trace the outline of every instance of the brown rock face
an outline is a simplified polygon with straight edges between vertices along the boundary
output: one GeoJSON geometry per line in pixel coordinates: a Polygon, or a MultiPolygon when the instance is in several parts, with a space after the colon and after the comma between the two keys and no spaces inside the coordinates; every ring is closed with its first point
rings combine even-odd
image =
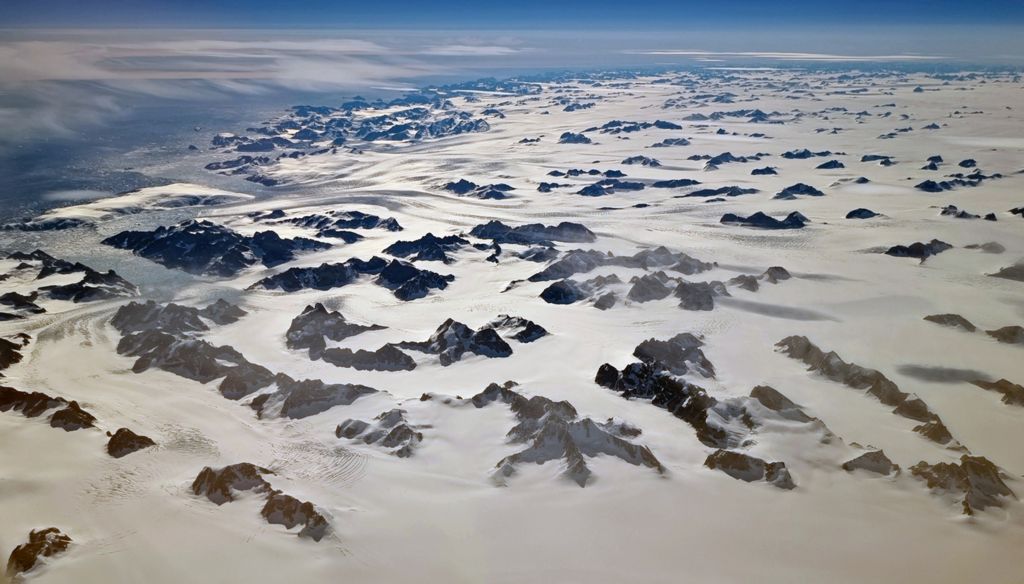
{"type": "Polygon", "coordinates": [[[769,386],[761,385],[753,388],[750,393],[750,397],[757,400],[765,407],[773,411],[778,413],[783,417],[797,421],[804,422],[809,422],[814,419],[806,414],[799,406],[777,390],[769,386]]]}
{"type": "Polygon", "coordinates": [[[126,428],[119,428],[111,437],[107,445],[107,451],[109,455],[115,458],[120,458],[136,451],[153,446],[155,446],[155,442],[148,437],[135,434],[134,432],[126,428]]]}
{"type": "Polygon", "coordinates": [[[990,461],[984,457],[963,455],[958,463],[944,463],[930,464],[924,461],[910,468],[911,474],[924,481],[930,489],[943,491],[961,498],[964,515],[973,515],[976,510],[982,510],[990,506],[1003,507],[1003,498],[1016,498],[1014,492],[1003,482],[1000,470],[990,461]]]}
{"type": "Polygon", "coordinates": [[[0,338],[0,370],[5,369],[21,361],[23,357],[21,351],[29,342],[31,338],[28,334],[22,333],[5,338],[0,338]]]}
{"type": "Polygon", "coordinates": [[[329,525],[325,517],[317,511],[311,502],[303,502],[291,496],[276,490],[269,495],[261,513],[268,523],[284,525],[288,530],[300,524],[304,526],[299,533],[299,537],[308,537],[316,541],[320,541],[326,533],[329,525]]]}
{"type": "Polygon", "coordinates": [[[263,478],[263,474],[274,474],[270,470],[248,463],[239,463],[216,470],[210,467],[205,467],[193,482],[192,487],[194,494],[206,496],[210,501],[220,505],[234,500],[233,491],[253,490],[259,492],[270,491],[270,484],[263,478]]]}
{"type": "Polygon", "coordinates": [[[937,314],[935,315],[924,316],[924,320],[945,326],[960,328],[969,332],[974,332],[977,327],[961,315],[955,314],[937,314]]]}
{"type": "Polygon", "coordinates": [[[346,420],[336,428],[335,434],[340,438],[354,439],[358,438],[367,444],[375,444],[392,449],[390,453],[401,458],[405,458],[412,455],[415,448],[423,439],[422,433],[416,430],[408,422],[406,418],[406,411],[397,408],[382,413],[376,417],[374,422],[369,423],[361,420],[351,419],[346,420]]]}
{"type": "Polygon", "coordinates": [[[311,502],[303,502],[278,490],[274,490],[263,476],[273,474],[271,470],[248,463],[238,463],[218,469],[205,467],[196,478],[192,485],[192,489],[195,494],[204,496],[218,505],[234,501],[234,491],[250,491],[266,494],[266,502],[260,514],[270,523],[283,525],[289,529],[301,524],[305,525],[298,535],[320,541],[330,527],[326,519],[311,502]]]}
{"type": "Polygon", "coordinates": [[[862,470],[883,475],[896,474],[900,472],[900,467],[889,459],[882,450],[878,450],[865,453],[842,464],[842,468],[847,471],[862,470]]]}
{"type": "Polygon", "coordinates": [[[1002,401],[1006,404],[1011,405],[1024,406],[1024,386],[1013,383],[1006,379],[1001,379],[994,382],[979,380],[971,382],[975,385],[984,389],[992,391],[996,391],[1003,394],[1002,401]]]}
{"type": "Polygon", "coordinates": [[[807,337],[797,336],[790,336],[776,343],[776,347],[791,358],[800,360],[808,366],[809,370],[814,371],[833,381],[839,382],[856,389],[863,389],[884,404],[893,407],[892,413],[923,423],[914,427],[914,431],[935,442],[954,450],[966,450],[953,437],[938,415],[930,411],[926,403],[915,395],[901,391],[898,386],[879,371],[846,362],[833,351],[826,353],[810,341],[807,337]]]}
{"type": "Polygon", "coordinates": [[[19,411],[26,417],[37,417],[49,410],[67,403],[64,399],[39,392],[25,392],[9,387],[0,386],[0,411],[19,411]]]}
{"type": "Polygon", "coordinates": [[[76,401],[71,401],[66,408],[59,410],[52,415],[50,419],[50,425],[55,428],[61,428],[68,432],[78,430],[84,428],[90,428],[94,426],[96,418],[81,408],[76,401]]]}
{"type": "Polygon", "coordinates": [[[1024,345],[1024,327],[1017,325],[1012,325],[993,330],[987,330],[986,333],[990,336],[1003,343],[1024,345]]]}
{"type": "Polygon", "coordinates": [[[7,576],[13,577],[31,570],[36,566],[40,557],[50,557],[66,551],[72,541],[70,537],[63,533],[57,528],[52,527],[44,529],[30,531],[28,543],[17,546],[11,553],[7,566],[7,576]]]}
{"type": "Polygon", "coordinates": [[[761,459],[741,453],[719,449],[713,453],[706,459],[705,464],[708,468],[719,470],[736,479],[751,482],[763,480],[779,488],[788,490],[796,487],[784,462],[767,462],[761,459]]]}

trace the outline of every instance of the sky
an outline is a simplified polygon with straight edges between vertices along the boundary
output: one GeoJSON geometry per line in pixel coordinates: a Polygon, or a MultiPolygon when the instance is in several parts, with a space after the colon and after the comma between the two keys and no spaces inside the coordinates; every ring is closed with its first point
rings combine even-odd
{"type": "Polygon", "coordinates": [[[510,2],[449,0],[389,0],[385,2],[322,0],[6,0],[0,4],[0,25],[8,27],[100,27],[307,28],[391,27],[470,29],[517,28],[570,30],[595,27],[610,30],[626,27],[654,30],[669,30],[679,27],[710,26],[719,28],[777,25],[793,28],[812,25],[871,25],[981,24],[1002,25],[1024,23],[1024,3],[1019,0],[835,0],[828,2],[809,0],[766,1],[762,0],[648,0],[633,2],[598,0],[515,0],[510,2]]]}
{"type": "Polygon", "coordinates": [[[0,139],[0,152],[32,139],[80,133],[82,128],[110,122],[135,103],[165,100],[191,104],[289,92],[330,93],[409,90],[429,83],[557,69],[662,68],[734,65],[779,66],[912,66],[927,70],[995,65],[1024,68],[1024,0],[859,0],[855,1],[661,0],[624,1],[590,0],[514,0],[510,1],[416,0],[357,1],[317,0],[0,0],[0,139]]]}

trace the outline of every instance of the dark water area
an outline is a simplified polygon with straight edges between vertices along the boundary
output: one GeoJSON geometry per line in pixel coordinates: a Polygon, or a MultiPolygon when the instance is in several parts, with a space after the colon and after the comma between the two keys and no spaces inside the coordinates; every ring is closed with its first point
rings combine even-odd
{"type": "MultiPolygon", "coordinates": [[[[88,124],[57,118],[64,131],[43,131],[37,134],[7,135],[0,143],[0,225],[34,216],[48,209],[109,196],[140,188],[178,182],[190,182],[258,195],[282,191],[287,188],[268,189],[235,177],[226,177],[202,169],[207,163],[228,157],[209,148],[211,139],[219,132],[245,133],[247,129],[284,114],[288,108],[297,105],[338,105],[358,95],[370,100],[379,98],[387,100],[407,94],[411,89],[368,87],[343,92],[307,91],[262,87],[258,93],[224,93],[211,97],[209,90],[196,99],[164,98],[121,92],[93,84],[61,83],[59,89],[78,103],[90,103],[90,97],[117,103],[116,111],[105,110],[88,124]]],[[[407,88],[462,82],[481,78],[541,74],[561,69],[507,67],[480,69],[465,68],[457,72],[422,76],[402,84],[407,88]]],[[[0,110],[23,111],[25,116],[33,116],[30,86],[23,95],[0,92],[0,110]]],[[[184,80],[178,88],[183,94],[195,88],[195,84],[184,80]]]]}
{"type": "MultiPolygon", "coordinates": [[[[209,151],[210,140],[219,132],[244,133],[246,129],[283,114],[290,107],[299,104],[334,105],[349,99],[353,94],[278,92],[270,95],[244,96],[194,102],[137,98],[126,100],[124,109],[100,123],[87,125],[59,135],[18,137],[11,145],[0,150],[0,224],[36,215],[45,210],[146,187],[178,182],[192,182],[244,192],[259,192],[261,187],[235,177],[223,177],[202,169],[209,161],[225,159],[225,154],[209,151]],[[189,150],[194,144],[199,150],[189,150]]],[[[400,92],[367,92],[359,92],[367,99],[396,97],[400,92]]]]}

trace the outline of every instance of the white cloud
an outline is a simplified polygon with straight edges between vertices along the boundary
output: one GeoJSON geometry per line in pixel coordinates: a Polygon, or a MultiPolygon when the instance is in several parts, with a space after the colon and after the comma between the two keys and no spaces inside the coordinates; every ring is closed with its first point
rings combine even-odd
{"type": "Polygon", "coordinates": [[[235,95],[252,95],[281,90],[316,92],[360,91],[374,87],[412,87],[421,77],[457,74],[470,57],[499,59],[520,53],[522,49],[504,45],[504,40],[485,42],[461,38],[456,42],[444,35],[376,35],[371,39],[328,36],[324,33],[248,31],[42,31],[9,36],[0,42],[0,124],[5,130],[0,136],[0,146],[48,135],[62,135],[114,118],[130,98],[145,97],[181,100],[215,99],[235,95]]]}
{"type": "Polygon", "coordinates": [[[496,56],[513,55],[521,52],[520,49],[504,46],[472,45],[455,44],[451,45],[439,46],[427,48],[421,54],[439,56],[496,56]]]}

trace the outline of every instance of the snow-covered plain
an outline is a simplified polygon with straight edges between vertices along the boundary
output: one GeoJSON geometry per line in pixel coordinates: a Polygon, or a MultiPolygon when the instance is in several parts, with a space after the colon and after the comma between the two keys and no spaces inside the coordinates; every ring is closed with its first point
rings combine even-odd
{"type": "MultiPolygon", "coordinates": [[[[380,392],[302,419],[256,416],[247,399],[228,401],[215,388],[158,369],[132,373],[133,357],[119,355],[111,317],[129,298],[83,303],[40,299],[46,313],[0,323],[0,334],[32,334],[24,360],[5,370],[0,384],[77,400],[108,431],[127,426],[158,444],[116,460],[107,455],[102,430],[66,432],[12,412],[0,413],[0,553],[6,554],[34,528],[56,526],[73,538],[72,547],[24,576],[37,582],[524,582],[1019,582],[1024,541],[1024,507],[1012,497],[967,517],[954,493],[933,492],[909,471],[917,462],[957,462],[962,454],[911,431],[916,424],[861,391],[827,379],[774,349],[780,339],[799,334],[848,361],[880,371],[939,415],[957,442],[1002,468],[1008,488],[1024,495],[1024,409],[966,381],[975,377],[1024,383],[1024,345],[998,342],[982,331],[1024,323],[1024,283],[988,275],[1024,259],[1024,218],[1008,211],[1024,205],[1023,84],[1009,75],[865,75],[760,70],[543,83],[535,96],[452,92],[448,101],[475,116],[496,107],[505,117],[487,117],[490,130],[416,142],[357,143],[259,168],[288,195],[253,198],[195,185],[173,185],[58,210],[43,218],[84,218],[89,224],[59,231],[0,231],[4,252],[42,250],[104,271],[111,268],[141,288],[143,298],[200,307],[223,297],[249,314],[201,335],[213,344],[233,346],[250,361],[294,378],[369,385],[380,392]],[[252,283],[288,268],[372,257],[396,241],[463,233],[492,219],[509,224],[579,222],[598,235],[594,243],[556,243],[557,250],[594,249],[626,256],[658,245],[717,265],[687,281],[723,280],[781,265],[794,277],[750,292],[732,284],[710,311],[683,310],[674,296],[642,303],[624,300],[629,280],[644,269],[606,266],[573,277],[579,281],[613,273],[624,281],[615,307],[599,311],[590,299],[567,305],[548,304],[538,296],[551,282],[520,282],[546,266],[514,257],[520,246],[505,244],[496,264],[471,246],[451,254],[455,262],[415,261],[417,267],[456,277],[447,287],[406,303],[368,280],[327,291],[250,291],[252,283]],[[809,424],[766,422],[732,450],[786,464],[797,487],[791,490],[733,478],[703,464],[714,449],[699,442],[691,425],[643,399],[626,399],[594,382],[601,364],[625,367],[641,340],[699,335],[717,376],[685,376],[720,400],[745,396],[757,385],[771,385],[827,426],[831,440],[809,424]],[[229,279],[188,275],[98,242],[123,230],[146,230],[196,215],[248,235],[271,228],[283,237],[315,237],[315,229],[252,220],[251,214],[278,209],[289,217],[354,210],[397,219],[404,231],[357,230],[363,240],[304,255],[271,269],[258,264],[229,279]],[[524,448],[505,439],[517,417],[500,402],[478,409],[443,397],[468,397],[511,379],[520,394],[569,401],[581,417],[622,420],[643,431],[628,441],[648,447],[665,469],[662,473],[606,455],[586,459],[592,475],[584,488],[564,477],[565,463],[521,464],[502,487],[493,478],[498,461],[524,448]],[[359,371],[332,365],[284,344],[291,320],[317,301],[355,323],[385,326],[328,345],[373,350],[387,343],[425,340],[449,317],[476,328],[503,314],[527,317],[551,333],[531,343],[509,342],[514,354],[503,359],[469,355],[449,366],[410,350],[418,365],[411,371],[359,371]],[[201,469],[240,462],[269,467],[274,488],[315,504],[331,523],[331,533],[317,543],[262,520],[256,494],[219,507],[189,488],[201,469]],[[398,406],[423,438],[410,457],[396,457],[377,445],[336,437],[334,428],[347,419],[369,420],[398,406]],[[618,169],[647,188],[591,197],[574,194],[603,176],[552,177],[549,171],[618,169]],[[778,219],[795,210],[810,219],[803,229],[774,231],[720,224],[722,214],[750,215],[760,210],[778,219]],[[920,182],[976,170],[957,166],[964,158],[995,179],[935,194],[914,188],[920,182]],[[841,463],[880,447],[903,471],[894,477],[841,469],[841,463]],[[514,187],[503,200],[459,196],[441,187],[459,179],[514,187]],[[955,246],[922,262],[877,251],[933,238],[955,246]],[[759,190],[716,202],[674,196],[727,185],[759,190]],[[615,134],[592,130],[614,120],[674,123],[683,129],[646,128],[615,134]],[[959,313],[981,329],[973,334],[923,320],[925,315],[959,313]],[[774,193],[799,182],[819,188],[825,196],[778,200],[774,193]],[[713,171],[692,155],[762,157],[758,161],[722,163],[713,171]],[[710,114],[743,109],[766,111],[769,123],[710,114]],[[703,184],[685,188],[653,188],[650,182],[686,178],[703,184]],[[949,204],[998,221],[939,215],[949,204]],[[591,144],[558,143],[563,132],[586,133],[591,144]],[[828,156],[791,160],[782,153],[806,148],[828,156]],[[659,160],[660,167],[621,163],[638,154],[659,160]],[[845,219],[857,207],[883,214],[872,219],[845,219]],[[964,247],[988,242],[1001,243],[1002,254],[964,247]],[[892,156],[893,165],[860,161],[870,153],[892,156]],[[558,97],[595,105],[566,112],[558,97]],[[921,170],[933,154],[945,159],[937,171],[921,170]],[[688,138],[689,145],[650,147],[671,138],[688,138]],[[572,185],[538,193],[541,181],[572,185]],[[833,158],[846,168],[815,169],[833,158]],[[750,175],[768,165],[778,175],[750,175]]],[[[32,283],[16,276],[0,283],[0,292],[29,292],[32,283]]]]}

